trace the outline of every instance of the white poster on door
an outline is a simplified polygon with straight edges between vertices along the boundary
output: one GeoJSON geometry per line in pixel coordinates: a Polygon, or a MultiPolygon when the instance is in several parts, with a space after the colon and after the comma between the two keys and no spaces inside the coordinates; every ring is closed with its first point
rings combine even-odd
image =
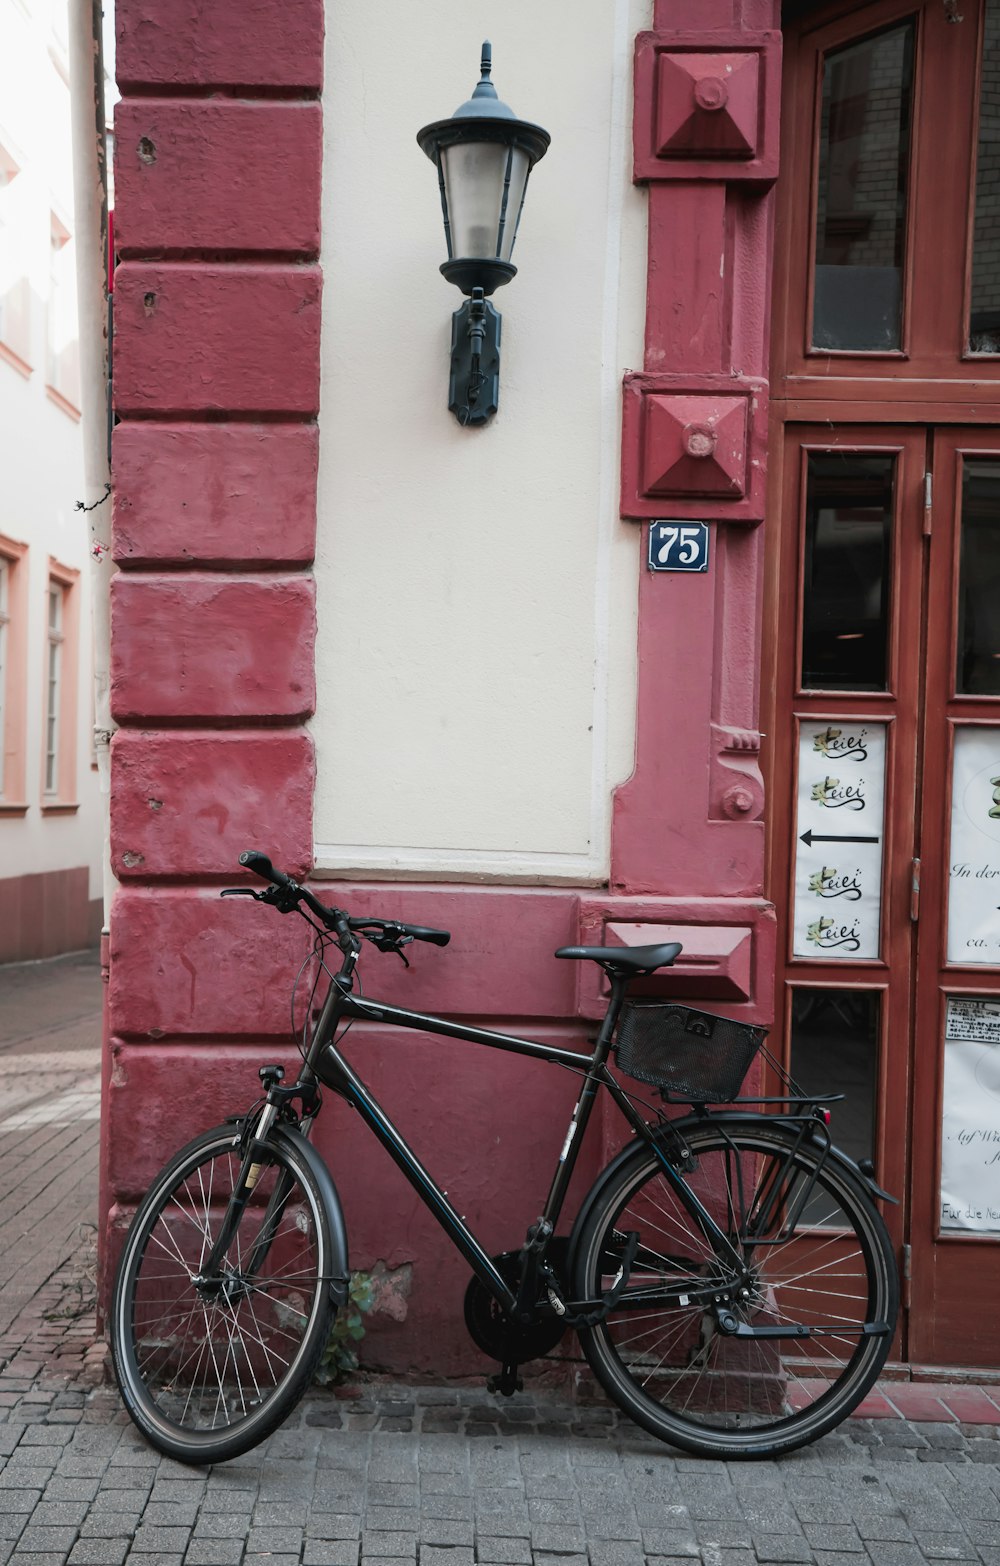
{"type": "Polygon", "coordinates": [[[886,724],[835,720],[800,722],[795,848],[793,955],[821,961],[859,960],[879,957],[886,746],[886,724]]]}
{"type": "Polygon", "coordinates": [[[953,759],[949,875],[947,961],[1000,965],[1000,727],[963,726],[955,732],[953,759]]]}
{"type": "Polygon", "coordinates": [[[947,1001],[944,1052],[940,1221],[942,1230],[965,1230],[982,1233],[1000,1233],[1000,1001],[949,997],[947,1001]]]}

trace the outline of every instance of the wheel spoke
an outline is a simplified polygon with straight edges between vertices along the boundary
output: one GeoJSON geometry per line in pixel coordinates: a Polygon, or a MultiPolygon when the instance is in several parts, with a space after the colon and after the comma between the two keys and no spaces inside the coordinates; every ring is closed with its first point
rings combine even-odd
{"type": "Polygon", "coordinates": [[[697,1225],[655,1155],[638,1152],[596,1206],[581,1245],[581,1273],[575,1285],[587,1297],[605,1291],[629,1232],[638,1233],[637,1258],[625,1294],[604,1325],[582,1335],[589,1360],[606,1388],[625,1410],[666,1438],[706,1453],[753,1452],[768,1455],[808,1441],[848,1413],[872,1384],[889,1348],[889,1339],[867,1335],[863,1328],[874,1319],[894,1324],[895,1282],[883,1224],[860,1184],[776,1119],[773,1126],[719,1128],[711,1117],[687,1131],[696,1164],[686,1183],[745,1263],[742,1275],[733,1268],[730,1253],[715,1256],[707,1231],[697,1225]],[[723,1328],[722,1310],[760,1328],[823,1326],[817,1337],[742,1337],[723,1328]],[[787,1237],[782,1227],[805,1185],[809,1186],[808,1220],[787,1237]],[[690,1277],[696,1302],[681,1304],[684,1277],[690,1277]],[[773,1202],[765,1229],[754,1216],[773,1202]],[[629,1292],[645,1296],[630,1308],[629,1292]]]}
{"type": "Polygon", "coordinates": [[[232,1150],[232,1132],[227,1129],[193,1143],[188,1159],[154,1186],[129,1235],[113,1313],[114,1361],[130,1407],[143,1413],[142,1428],[161,1449],[175,1455],[198,1442],[199,1461],[234,1455],[261,1440],[300,1396],[328,1332],[332,1311],[327,1280],[333,1272],[321,1197],[303,1167],[273,1146],[216,1275],[199,1283],[229,1206],[242,1163],[232,1150]],[[247,1276],[244,1269],[259,1246],[266,1222],[266,1275],[247,1276]]]}

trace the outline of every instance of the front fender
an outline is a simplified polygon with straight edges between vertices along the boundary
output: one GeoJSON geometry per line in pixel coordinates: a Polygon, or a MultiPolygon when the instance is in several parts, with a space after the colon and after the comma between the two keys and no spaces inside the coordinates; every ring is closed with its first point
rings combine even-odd
{"type": "Polygon", "coordinates": [[[319,1189],[328,1217],[331,1236],[332,1260],[330,1295],[336,1306],[341,1309],[347,1302],[350,1279],[346,1227],[338,1193],[326,1164],[315,1147],[295,1128],[278,1124],[271,1133],[276,1142],[291,1147],[309,1167],[319,1189]]]}

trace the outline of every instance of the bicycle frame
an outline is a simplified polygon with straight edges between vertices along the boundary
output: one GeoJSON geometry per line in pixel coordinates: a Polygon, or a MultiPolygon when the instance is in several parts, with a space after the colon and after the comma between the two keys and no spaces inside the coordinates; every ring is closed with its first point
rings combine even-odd
{"type": "MultiPolygon", "coordinates": [[[[566,1066],[585,1076],[537,1227],[542,1233],[540,1256],[559,1219],[580,1146],[600,1088],[607,1090],[636,1134],[650,1145],[662,1162],[664,1173],[693,1219],[700,1225],[719,1255],[741,1270],[742,1258],[657,1143],[652,1132],[607,1067],[614,1028],[625,997],[627,979],[613,975],[611,999],[591,1054],[451,1021],[368,998],[358,999],[339,974],[331,983],[305,1058],[300,1084],[309,1088],[317,1079],[347,1101],[354,1108],[408,1180],[472,1270],[505,1311],[513,1312],[517,1299],[486,1251],[334,1042],[339,1024],[345,1018],[367,1020],[478,1044],[566,1066]]],[[[301,1124],[307,1134],[313,1114],[305,1115],[301,1124]]],[[[592,1307],[600,1301],[575,1302],[592,1307]]]]}

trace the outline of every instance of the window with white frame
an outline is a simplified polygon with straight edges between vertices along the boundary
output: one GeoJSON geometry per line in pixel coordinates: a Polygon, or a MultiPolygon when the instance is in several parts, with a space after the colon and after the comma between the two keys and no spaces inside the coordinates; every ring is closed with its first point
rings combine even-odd
{"type": "Polygon", "coordinates": [[[44,791],[48,796],[58,793],[59,773],[60,712],[62,699],[63,655],[63,587],[50,581],[48,592],[48,626],[47,639],[44,791]]]}
{"type": "Polygon", "coordinates": [[[27,646],[26,582],[28,546],[0,533],[0,814],[23,813],[25,781],[25,729],[27,686],[26,654],[27,646]]]}
{"type": "Polygon", "coordinates": [[[9,656],[10,590],[11,562],[4,556],[0,554],[0,798],[4,795],[5,744],[7,709],[7,692],[9,656]]]}
{"type": "Polygon", "coordinates": [[[79,409],[80,399],[79,358],[74,248],[70,232],[56,215],[52,212],[50,232],[50,268],[47,322],[47,350],[46,373],[48,387],[75,411],[79,409]]]}
{"type": "Polygon", "coordinates": [[[27,371],[30,359],[30,314],[31,296],[26,257],[24,253],[26,238],[23,222],[18,219],[17,204],[19,192],[14,186],[20,171],[18,161],[0,141],[0,343],[27,371]]]}

